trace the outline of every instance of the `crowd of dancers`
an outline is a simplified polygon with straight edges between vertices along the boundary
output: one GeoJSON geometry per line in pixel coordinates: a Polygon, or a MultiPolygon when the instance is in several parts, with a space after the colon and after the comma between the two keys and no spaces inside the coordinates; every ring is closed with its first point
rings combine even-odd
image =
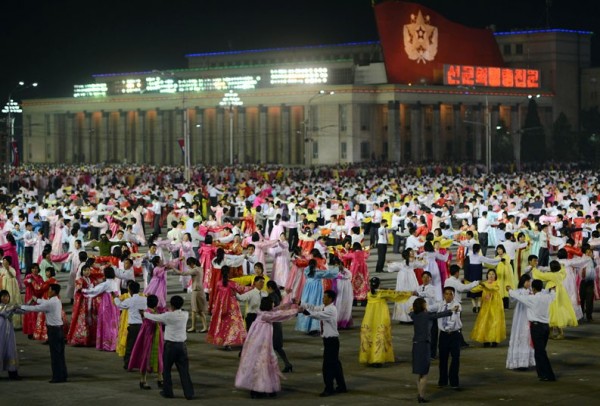
{"type": "Polygon", "coordinates": [[[116,353],[123,358],[123,369],[140,371],[139,388],[150,389],[148,374],[155,374],[162,396],[173,397],[170,366],[177,365],[186,399],[194,396],[185,350],[186,333],[206,333],[206,342],[224,350],[242,348],[235,386],[250,390],[252,398],[274,395],[281,390],[280,375],[294,370],[284,349],[282,322],[295,318],[295,331],[324,338],[323,377],[325,386],[321,397],[348,391],[339,357],[339,331],[360,325],[359,363],[374,367],[394,362],[391,320],[414,325],[413,371],[417,376],[418,400],[423,403],[431,359],[439,358],[439,386],[459,389],[459,350],[467,345],[462,330],[462,292],[468,295],[476,319],[469,338],[485,347],[496,347],[507,339],[505,310],[515,303],[505,368],[526,370],[535,366],[540,380],[556,380],[545,353],[544,324],[551,338],[565,339],[565,329],[593,319],[593,302],[600,297],[600,234],[597,175],[577,169],[483,176],[471,168],[450,165],[411,171],[391,167],[355,166],[312,170],[275,167],[196,168],[191,183],[185,183],[179,168],[125,167],[89,167],[23,168],[2,198],[0,243],[0,364],[12,379],[20,379],[14,330],[20,328],[29,339],[47,342],[51,348],[54,383],[67,381],[63,343],[116,353]],[[381,272],[397,272],[396,289],[381,289],[381,272]],[[167,294],[167,276],[179,279],[179,295],[167,294]],[[353,307],[366,306],[362,322],[353,321],[353,307]],[[388,247],[403,258],[397,262],[386,261],[388,247]],[[69,272],[66,286],[59,285],[56,272],[69,272]],[[367,267],[369,255],[378,257],[375,269],[367,267]],[[190,300],[190,324],[183,299],[190,300]],[[62,308],[63,303],[72,305],[69,318],[62,308]],[[537,312],[530,310],[542,303],[548,308],[537,312]],[[275,353],[283,361],[281,372],[275,353]],[[387,303],[394,302],[392,314],[387,303]]]}

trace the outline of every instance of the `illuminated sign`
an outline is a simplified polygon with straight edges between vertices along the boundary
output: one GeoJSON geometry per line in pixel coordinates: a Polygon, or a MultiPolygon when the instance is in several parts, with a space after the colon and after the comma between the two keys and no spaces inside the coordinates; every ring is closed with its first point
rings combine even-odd
{"type": "Polygon", "coordinates": [[[74,98],[81,97],[101,97],[106,96],[108,91],[108,87],[106,83],[91,83],[93,84],[88,84],[74,85],[74,98]]]}
{"type": "Polygon", "coordinates": [[[528,89],[540,87],[540,71],[535,69],[511,68],[489,67],[462,65],[444,65],[444,84],[454,86],[482,86],[508,88],[526,88],[528,89]]]}
{"type": "Polygon", "coordinates": [[[327,83],[328,79],[328,69],[324,67],[318,67],[316,68],[303,68],[281,69],[272,69],[270,72],[270,82],[272,85],[279,84],[320,84],[327,83]]]}

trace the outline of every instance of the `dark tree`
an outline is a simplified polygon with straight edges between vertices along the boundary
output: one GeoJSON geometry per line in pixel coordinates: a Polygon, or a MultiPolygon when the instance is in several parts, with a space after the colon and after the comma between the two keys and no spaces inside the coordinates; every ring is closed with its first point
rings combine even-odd
{"type": "Polygon", "coordinates": [[[537,104],[534,98],[531,98],[528,105],[526,117],[524,125],[521,131],[521,156],[523,162],[543,162],[545,159],[545,134],[539,118],[537,104]]]}
{"type": "Polygon", "coordinates": [[[553,144],[551,154],[552,158],[557,161],[571,161],[577,158],[578,153],[576,149],[576,138],[574,134],[571,130],[571,125],[565,114],[561,112],[553,125],[553,132],[552,136],[553,144]]]}

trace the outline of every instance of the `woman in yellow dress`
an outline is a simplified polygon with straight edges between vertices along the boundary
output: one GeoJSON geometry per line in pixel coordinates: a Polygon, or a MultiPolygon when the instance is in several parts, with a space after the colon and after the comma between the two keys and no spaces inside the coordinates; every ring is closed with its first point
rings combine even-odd
{"type": "Polygon", "coordinates": [[[487,273],[487,281],[481,281],[479,286],[472,289],[471,292],[482,292],[482,305],[470,336],[472,340],[479,342],[484,343],[484,347],[496,347],[498,343],[506,339],[506,327],[504,310],[500,292],[500,287],[495,270],[489,270],[487,273]]]}
{"type": "Polygon", "coordinates": [[[394,362],[394,354],[393,350],[389,309],[387,304],[388,300],[396,302],[404,302],[412,296],[412,292],[401,292],[390,290],[378,290],[380,283],[379,278],[373,277],[370,281],[370,292],[368,293],[367,304],[364,317],[361,326],[361,341],[359,353],[359,362],[373,366],[378,367],[387,362],[394,362]]]}
{"type": "Polygon", "coordinates": [[[550,304],[549,313],[549,324],[553,330],[551,338],[564,339],[564,334],[563,329],[568,326],[578,326],[578,321],[573,306],[567,291],[563,285],[563,281],[567,275],[565,269],[558,261],[554,260],[549,263],[549,272],[543,272],[540,270],[548,268],[537,267],[537,260],[535,263],[532,270],[533,279],[538,279],[544,281],[546,289],[556,287],[556,299],[550,304]]]}
{"type": "Polygon", "coordinates": [[[505,250],[504,245],[500,244],[496,247],[496,259],[504,260],[498,263],[495,269],[496,274],[504,309],[509,309],[509,299],[506,287],[509,286],[514,289],[517,284],[514,283],[513,276],[513,269],[508,255],[505,250]]]}
{"type": "MultiPolygon", "coordinates": [[[[126,344],[128,332],[128,309],[123,309],[120,314],[119,321],[119,326],[117,338],[116,352],[119,357],[124,357],[126,352],[126,344]]],[[[119,300],[123,301],[131,297],[129,292],[119,295],[119,300]]]]}

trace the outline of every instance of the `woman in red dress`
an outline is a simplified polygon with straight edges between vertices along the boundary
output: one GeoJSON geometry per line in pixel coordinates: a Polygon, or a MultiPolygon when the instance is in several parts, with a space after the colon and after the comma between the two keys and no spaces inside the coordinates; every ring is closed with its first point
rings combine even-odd
{"type": "Polygon", "coordinates": [[[233,346],[242,346],[246,337],[246,331],[244,322],[235,293],[241,294],[245,292],[245,288],[229,280],[229,266],[225,265],[220,269],[221,275],[221,282],[216,286],[213,312],[210,323],[207,338],[208,343],[224,347],[229,350],[233,346]]]}
{"type": "Polygon", "coordinates": [[[351,260],[350,272],[352,273],[352,282],[354,297],[355,301],[366,301],[369,288],[369,273],[366,260],[369,256],[370,251],[364,251],[360,243],[356,242],[352,246],[352,251],[346,254],[342,258],[342,260],[351,260]]]}
{"type": "Polygon", "coordinates": [[[91,347],[95,346],[96,340],[96,316],[93,310],[93,298],[86,297],[81,290],[93,287],[93,282],[90,276],[92,268],[88,265],[84,265],[81,271],[82,276],[76,280],[75,289],[75,293],[71,324],[67,338],[68,345],[91,347]]]}
{"type": "MultiPolygon", "coordinates": [[[[25,303],[29,303],[34,297],[41,297],[40,291],[44,283],[43,279],[39,274],[40,271],[38,263],[31,264],[31,272],[25,277],[24,284],[26,289],[25,294],[25,303]]],[[[36,322],[38,314],[34,312],[26,312],[22,317],[23,319],[22,330],[24,334],[28,335],[28,338],[33,339],[33,335],[35,330],[36,322]]]]}
{"type": "MultiPolygon", "coordinates": [[[[46,280],[38,291],[35,292],[35,295],[44,299],[48,299],[48,291],[51,284],[59,284],[55,277],[56,273],[54,268],[49,267],[45,269],[46,275],[46,280]]],[[[33,335],[34,340],[48,341],[45,313],[39,312],[36,319],[35,329],[33,335]]],[[[68,333],[68,326],[65,312],[62,310],[63,329],[68,333]]]]}

